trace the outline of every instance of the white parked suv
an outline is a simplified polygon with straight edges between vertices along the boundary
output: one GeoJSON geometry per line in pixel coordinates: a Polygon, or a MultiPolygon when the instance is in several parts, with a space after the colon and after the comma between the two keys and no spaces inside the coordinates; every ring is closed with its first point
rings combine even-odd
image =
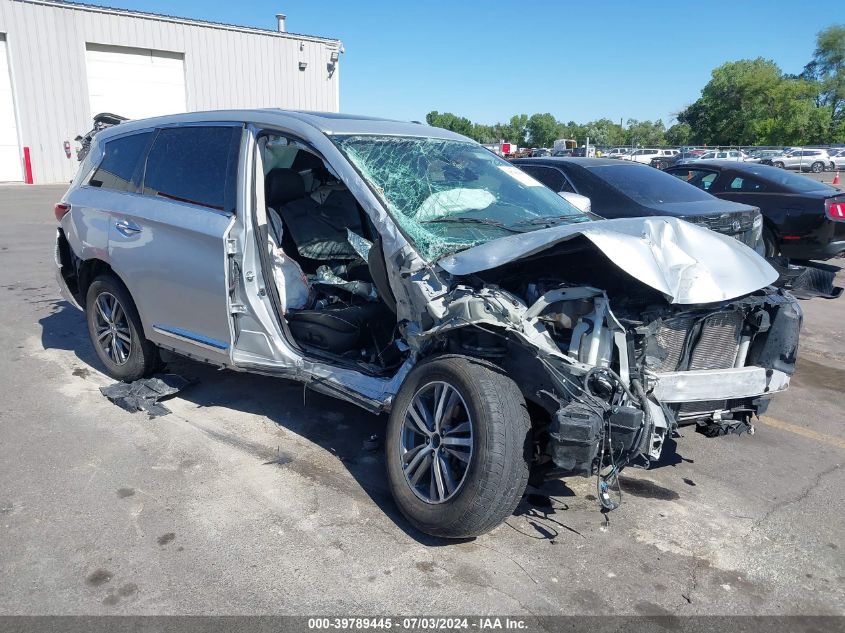
{"type": "Polygon", "coordinates": [[[826,149],[796,149],[779,156],[772,158],[772,165],[776,167],[788,169],[793,169],[801,171],[810,171],[814,173],[821,173],[830,166],[832,161],[826,149]]]}
{"type": "Polygon", "coordinates": [[[744,153],[738,150],[713,150],[690,159],[684,162],[695,162],[711,160],[716,160],[740,162],[745,161],[747,157],[744,153]]]}
{"type": "Polygon", "coordinates": [[[624,160],[629,160],[648,165],[653,158],[664,157],[670,157],[679,153],[679,151],[674,149],[641,148],[627,155],[620,156],[618,157],[624,160]]]}

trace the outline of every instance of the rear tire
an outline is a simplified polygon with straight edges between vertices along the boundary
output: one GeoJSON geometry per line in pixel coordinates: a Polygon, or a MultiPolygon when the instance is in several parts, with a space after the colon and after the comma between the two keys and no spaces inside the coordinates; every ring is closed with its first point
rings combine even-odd
{"type": "Polygon", "coordinates": [[[531,455],[530,419],[523,396],[515,383],[495,367],[478,360],[461,356],[439,356],[423,362],[412,370],[399,391],[390,416],[385,445],[388,480],[393,497],[404,516],[418,529],[433,536],[452,538],[473,537],[492,530],[508,517],[518,505],[527,485],[531,455]],[[415,419],[424,421],[425,430],[417,423],[415,419]]]}
{"type": "Polygon", "coordinates": [[[89,335],[96,354],[105,368],[106,374],[115,379],[130,382],[151,374],[159,364],[159,357],[157,347],[145,338],[138,313],[130,294],[123,284],[116,276],[106,273],[96,277],[89,287],[86,296],[85,309],[89,335]]]}
{"type": "Polygon", "coordinates": [[[819,161],[811,164],[810,170],[814,173],[820,173],[824,171],[825,167],[824,163],[819,161]]]}
{"type": "Polygon", "coordinates": [[[773,161],[773,166],[780,169],[783,169],[785,165],[784,164],[783,162],[779,161],[775,161],[774,163],[773,161]]]}

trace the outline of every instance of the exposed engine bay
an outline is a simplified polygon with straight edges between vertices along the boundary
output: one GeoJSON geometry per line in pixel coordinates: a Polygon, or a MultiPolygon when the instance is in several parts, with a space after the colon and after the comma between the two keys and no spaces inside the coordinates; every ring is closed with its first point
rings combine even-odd
{"type": "Polygon", "coordinates": [[[646,467],[660,458],[665,440],[682,426],[691,425],[707,436],[753,432],[752,417],[766,411],[771,395],[786,388],[794,369],[802,315],[795,298],[769,286],[736,299],[697,305],[671,303],[664,295],[617,268],[587,240],[577,238],[546,252],[493,269],[460,277],[460,283],[448,296],[444,317],[421,337],[452,352],[488,358],[516,380],[532,410],[535,471],[564,475],[599,475],[599,497],[605,508],[615,506],[609,495],[619,471],[627,465],[646,467]],[[567,271],[567,275],[548,275],[553,270],[567,271]]]}

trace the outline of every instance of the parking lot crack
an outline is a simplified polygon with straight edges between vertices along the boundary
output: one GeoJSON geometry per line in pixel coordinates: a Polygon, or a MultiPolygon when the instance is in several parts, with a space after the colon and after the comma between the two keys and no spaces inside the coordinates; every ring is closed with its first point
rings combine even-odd
{"type": "Polygon", "coordinates": [[[808,498],[814,489],[820,485],[822,479],[835,472],[841,467],[839,463],[817,474],[812,483],[807,486],[803,489],[794,497],[777,503],[764,513],[765,514],[753,523],[750,532],[754,532],[776,514],[782,511],[786,508],[796,504],[808,498]]]}
{"type": "Polygon", "coordinates": [[[492,547],[483,544],[479,544],[481,547],[495,552],[506,558],[519,568],[524,574],[536,584],[540,584],[525,568],[523,565],[510,556],[492,547]]]}
{"type": "Polygon", "coordinates": [[[688,574],[688,579],[686,588],[681,593],[682,601],[678,603],[677,608],[679,608],[692,603],[692,597],[698,585],[698,579],[697,577],[701,561],[699,557],[695,556],[693,559],[693,563],[688,574]]]}

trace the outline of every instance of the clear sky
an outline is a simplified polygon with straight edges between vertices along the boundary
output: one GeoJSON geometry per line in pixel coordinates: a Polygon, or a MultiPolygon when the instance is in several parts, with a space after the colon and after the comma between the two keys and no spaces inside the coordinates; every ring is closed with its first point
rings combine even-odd
{"type": "Polygon", "coordinates": [[[816,32],[834,23],[845,23],[845,0],[710,0],[693,2],[633,0],[486,2],[479,0],[242,0],[93,0],[97,4],[274,29],[276,12],[287,14],[287,31],[342,39],[347,53],[341,57],[341,111],[421,121],[429,110],[449,111],[483,123],[502,121],[517,113],[550,112],[560,120],[582,122],[604,117],[614,120],[662,118],[670,124],[675,113],[696,99],[713,68],[727,61],[761,56],[775,60],[785,72],[798,73],[812,56],[816,32]]]}

